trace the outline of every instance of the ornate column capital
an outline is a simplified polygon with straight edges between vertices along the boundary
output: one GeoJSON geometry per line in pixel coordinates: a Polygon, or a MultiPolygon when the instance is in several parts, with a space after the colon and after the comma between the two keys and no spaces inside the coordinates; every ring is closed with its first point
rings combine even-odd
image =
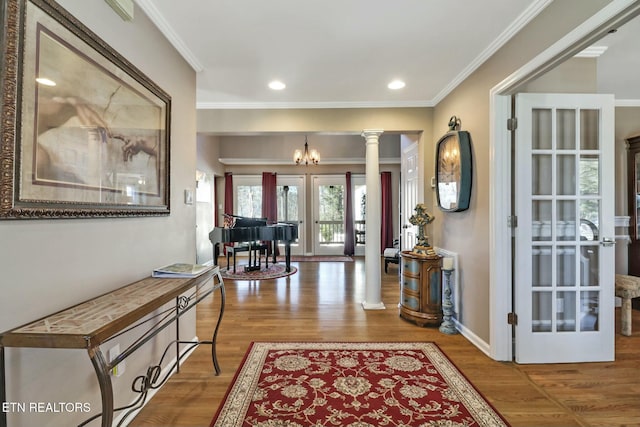
{"type": "Polygon", "coordinates": [[[379,141],[379,137],[383,134],[384,130],[380,129],[366,129],[362,131],[361,136],[365,139],[367,143],[378,143],[379,141]]]}

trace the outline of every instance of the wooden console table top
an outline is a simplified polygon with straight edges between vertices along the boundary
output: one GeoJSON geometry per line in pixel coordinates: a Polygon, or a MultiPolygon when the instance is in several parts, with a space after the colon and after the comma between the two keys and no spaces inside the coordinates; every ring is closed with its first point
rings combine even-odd
{"type": "Polygon", "coordinates": [[[192,288],[207,282],[218,270],[217,266],[194,278],[146,278],[56,313],[4,333],[0,334],[0,345],[7,347],[68,348],[94,348],[111,336],[192,288]]]}

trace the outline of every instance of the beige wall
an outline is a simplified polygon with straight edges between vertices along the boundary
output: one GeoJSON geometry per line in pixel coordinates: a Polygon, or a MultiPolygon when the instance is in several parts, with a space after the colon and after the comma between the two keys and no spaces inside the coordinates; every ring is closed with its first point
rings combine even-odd
{"type": "MultiPolygon", "coordinates": [[[[149,275],[153,268],[170,262],[195,260],[195,242],[194,235],[195,207],[183,204],[183,188],[194,187],[196,160],[195,73],[137,7],[134,22],[125,23],[102,1],[63,0],[62,4],[162,88],[172,96],[171,159],[171,216],[146,218],[0,221],[0,269],[2,273],[0,305],[0,331],[8,330],[149,275]]],[[[84,350],[6,349],[8,401],[22,402],[89,402],[92,410],[90,414],[8,414],[10,427],[55,426],[74,426],[89,416],[100,412],[100,396],[92,366],[84,350]]],[[[127,360],[127,370],[123,377],[114,379],[116,405],[129,404],[134,396],[129,392],[134,375],[145,374],[148,364],[158,361],[154,355],[163,350],[169,334],[168,330],[127,360]]],[[[189,339],[195,335],[195,317],[190,313],[181,324],[182,336],[189,339]]]]}
{"type": "MultiPolygon", "coordinates": [[[[253,135],[249,136],[244,135],[234,136],[223,135],[219,137],[219,158],[254,162],[257,158],[268,164],[275,163],[292,164],[293,152],[297,149],[303,150],[305,139],[305,134],[297,133],[284,133],[276,135],[268,134],[257,136],[253,135]]],[[[344,163],[344,159],[364,161],[365,157],[365,149],[366,145],[363,137],[359,134],[333,134],[329,135],[307,134],[307,139],[310,150],[316,149],[321,157],[320,165],[339,162],[344,163]]],[[[379,139],[379,153],[381,164],[390,161],[400,161],[400,135],[386,132],[379,139]]]]}
{"type": "Polygon", "coordinates": [[[197,134],[197,168],[211,176],[220,176],[224,175],[224,165],[219,162],[220,154],[220,137],[211,135],[197,134]]]}
{"type": "Polygon", "coordinates": [[[597,72],[597,58],[571,58],[537,79],[524,85],[520,92],[533,93],[595,93],[598,91],[597,72]]]}
{"type": "Polygon", "coordinates": [[[359,134],[364,129],[380,129],[402,133],[413,133],[417,131],[430,131],[431,108],[380,108],[378,109],[290,109],[262,110],[198,110],[197,114],[198,132],[203,133],[223,134],[285,132],[293,132],[308,133],[319,132],[352,133],[359,134]]]}
{"type": "MultiPolygon", "coordinates": [[[[490,90],[496,85],[602,7],[607,1],[564,0],[550,4],[545,10],[435,107],[433,141],[446,132],[450,115],[456,115],[461,119],[462,129],[470,132],[473,146],[473,186],[470,207],[466,212],[439,214],[432,226],[432,233],[438,246],[459,253],[460,258],[461,310],[457,319],[480,340],[490,344],[489,319],[489,274],[489,253],[492,249],[489,244],[490,211],[489,198],[490,172],[489,168],[490,90]]],[[[426,158],[427,164],[433,164],[433,149],[426,158]]]]}

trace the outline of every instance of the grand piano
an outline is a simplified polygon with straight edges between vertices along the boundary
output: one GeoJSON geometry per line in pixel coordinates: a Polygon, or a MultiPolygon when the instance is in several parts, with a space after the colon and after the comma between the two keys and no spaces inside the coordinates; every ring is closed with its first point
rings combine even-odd
{"type": "MultiPolygon", "coordinates": [[[[233,224],[228,227],[215,227],[209,234],[209,239],[213,246],[214,262],[217,266],[217,262],[220,251],[219,245],[223,243],[235,243],[242,242],[252,244],[262,241],[272,241],[275,249],[279,241],[283,242],[285,247],[285,260],[286,272],[290,272],[290,261],[291,243],[298,238],[298,227],[297,223],[280,223],[268,224],[267,218],[253,218],[237,216],[227,216],[233,219],[233,224]]],[[[272,251],[274,265],[277,262],[276,257],[276,250],[272,251]]]]}

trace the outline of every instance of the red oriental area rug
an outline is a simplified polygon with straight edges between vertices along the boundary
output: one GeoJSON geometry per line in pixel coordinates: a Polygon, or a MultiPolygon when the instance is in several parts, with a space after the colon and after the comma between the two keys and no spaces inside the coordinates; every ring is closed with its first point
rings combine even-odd
{"type": "Polygon", "coordinates": [[[388,426],[402,427],[469,426],[509,426],[506,422],[453,364],[435,343],[406,343],[392,342],[370,343],[290,343],[256,342],[251,345],[210,427],[306,427],[315,426],[367,427],[388,426]]]}

